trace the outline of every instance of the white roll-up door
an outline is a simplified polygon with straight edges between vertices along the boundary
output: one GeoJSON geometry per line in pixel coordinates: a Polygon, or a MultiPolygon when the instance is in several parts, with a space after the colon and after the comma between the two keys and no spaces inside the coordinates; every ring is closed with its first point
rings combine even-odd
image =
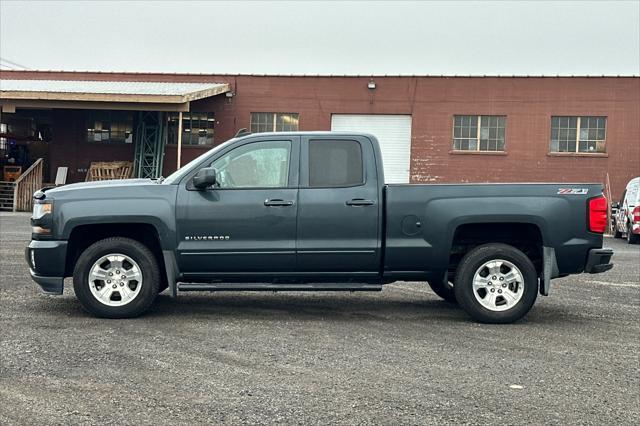
{"type": "Polygon", "coordinates": [[[331,129],[335,131],[353,131],[370,133],[377,137],[382,153],[386,183],[409,183],[411,146],[411,133],[412,117],[408,115],[368,115],[346,114],[332,114],[331,129]]]}

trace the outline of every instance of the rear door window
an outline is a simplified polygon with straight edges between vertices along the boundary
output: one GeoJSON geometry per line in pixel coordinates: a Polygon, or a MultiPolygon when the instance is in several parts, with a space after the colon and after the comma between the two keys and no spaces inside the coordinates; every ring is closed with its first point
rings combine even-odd
{"type": "Polygon", "coordinates": [[[348,187],[360,185],[364,183],[363,163],[362,148],[359,142],[350,140],[322,140],[309,140],[309,187],[315,188],[324,187],[348,187]]]}
{"type": "Polygon", "coordinates": [[[627,201],[629,206],[634,206],[637,204],[638,196],[638,191],[639,187],[638,183],[634,183],[636,184],[631,184],[628,189],[627,197],[627,201]]]}

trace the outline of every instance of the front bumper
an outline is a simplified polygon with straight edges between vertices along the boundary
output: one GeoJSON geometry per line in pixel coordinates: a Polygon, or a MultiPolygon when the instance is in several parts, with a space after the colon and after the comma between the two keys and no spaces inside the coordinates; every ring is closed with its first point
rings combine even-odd
{"type": "Polygon", "coordinates": [[[64,286],[64,277],[49,277],[37,275],[34,271],[30,269],[31,278],[40,286],[42,290],[45,294],[56,295],[62,295],[64,286]]]}
{"type": "Polygon", "coordinates": [[[593,274],[598,273],[604,272],[613,268],[613,265],[610,261],[613,254],[613,249],[591,249],[588,254],[587,261],[585,268],[585,272],[593,274]]]}
{"type": "Polygon", "coordinates": [[[67,241],[48,241],[32,240],[29,245],[25,250],[25,255],[26,261],[30,269],[31,277],[42,289],[46,294],[62,294],[63,290],[63,283],[65,272],[67,245],[67,241]]]}

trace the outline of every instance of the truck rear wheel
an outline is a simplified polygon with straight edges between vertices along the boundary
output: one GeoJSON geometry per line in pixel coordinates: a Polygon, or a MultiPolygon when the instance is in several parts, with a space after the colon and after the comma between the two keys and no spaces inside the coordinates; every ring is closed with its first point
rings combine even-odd
{"type": "Polygon", "coordinates": [[[442,281],[429,281],[428,283],[432,290],[440,297],[446,301],[452,303],[456,303],[457,301],[455,295],[453,283],[444,280],[442,281]]]}
{"type": "Polygon", "coordinates": [[[87,248],[79,258],[75,266],[73,277],[75,293],[81,304],[87,311],[99,317],[112,318],[128,318],[138,316],[150,307],[158,293],[160,280],[159,269],[154,255],[146,246],[137,241],[121,237],[115,237],[98,241],[87,248]]]}
{"type": "Polygon", "coordinates": [[[510,323],[516,321],[526,315],[536,301],[538,290],[538,283],[536,271],[530,259],[522,252],[514,247],[504,244],[493,243],[479,246],[467,253],[458,266],[456,276],[454,289],[456,298],[464,310],[475,320],[486,323],[510,323]]]}

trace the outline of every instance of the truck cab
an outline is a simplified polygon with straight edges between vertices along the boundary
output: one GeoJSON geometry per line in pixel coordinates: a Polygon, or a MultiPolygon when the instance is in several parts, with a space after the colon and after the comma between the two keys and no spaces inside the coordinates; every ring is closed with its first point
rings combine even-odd
{"type": "Polygon", "coordinates": [[[177,244],[176,251],[179,268],[186,278],[197,281],[212,279],[235,280],[295,279],[346,280],[352,279],[378,281],[380,277],[382,197],[383,173],[377,169],[375,149],[370,139],[362,135],[342,136],[327,134],[283,135],[275,133],[252,136],[221,151],[216,158],[205,161],[201,168],[181,181],[178,188],[176,218],[177,244]],[[215,180],[206,181],[207,174],[215,180]]]}

